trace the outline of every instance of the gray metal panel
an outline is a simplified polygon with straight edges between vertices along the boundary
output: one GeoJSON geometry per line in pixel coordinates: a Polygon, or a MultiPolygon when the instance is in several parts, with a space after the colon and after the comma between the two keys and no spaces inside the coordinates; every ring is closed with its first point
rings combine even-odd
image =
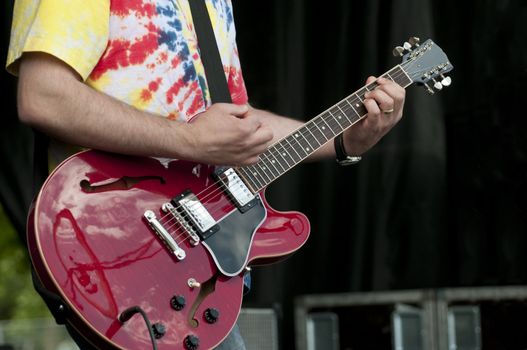
{"type": "Polygon", "coordinates": [[[316,313],[309,313],[306,325],[307,339],[307,350],[338,350],[340,346],[339,343],[339,323],[337,314],[330,312],[314,312],[316,313]]]}
{"type": "Polygon", "coordinates": [[[378,292],[356,293],[344,293],[300,296],[295,299],[295,333],[296,349],[301,350],[308,349],[306,325],[308,324],[310,310],[316,308],[327,308],[346,307],[376,305],[393,305],[401,303],[421,305],[423,310],[423,327],[430,331],[425,332],[423,339],[424,349],[431,350],[438,350],[435,330],[436,324],[435,299],[435,292],[431,290],[402,290],[400,291],[378,292]]]}
{"type": "Polygon", "coordinates": [[[246,345],[247,350],[278,350],[278,329],[276,313],[274,309],[252,308],[242,308],[237,322],[242,336],[246,345]]]}
{"type": "Polygon", "coordinates": [[[479,306],[450,306],[448,312],[448,327],[449,349],[452,350],[481,350],[481,328],[479,306]]]}

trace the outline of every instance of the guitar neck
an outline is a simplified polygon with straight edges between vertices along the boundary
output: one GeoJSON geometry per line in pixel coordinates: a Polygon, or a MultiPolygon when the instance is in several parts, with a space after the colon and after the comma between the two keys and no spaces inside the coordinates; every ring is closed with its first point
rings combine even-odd
{"type": "MultiPolygon", "coordinates": [[[[278,141],[261,154],[258,162],[252,165],[237,168],[237,172],[255,193],[258,192],[330,141],[345,130],[359,121],[366,116],[367,112],[363,104],[365,93],[376,88],[378,84],[374,82],[365,86],[342,100],[317,116],[290,134],[278,141]]],[[[412,81],[399,64],[386,73],[382,77],[393,81],[404,87],[411,85],[412,81]]]]}

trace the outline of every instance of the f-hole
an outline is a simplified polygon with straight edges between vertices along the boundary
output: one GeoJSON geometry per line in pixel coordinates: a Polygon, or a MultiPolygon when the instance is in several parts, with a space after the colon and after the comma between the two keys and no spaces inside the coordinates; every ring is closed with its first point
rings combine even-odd
{"type": "Polygon", "coordinates": [[[199,321],[195,317],[196,311],[208,295],[215,291],[215,285],[218,277],[217,273],[205,282],[201,284],[200,291],[195,301],[192,306],[188,315],[188,322],[191,327],[196,328],[199,326],[199,321]]]}

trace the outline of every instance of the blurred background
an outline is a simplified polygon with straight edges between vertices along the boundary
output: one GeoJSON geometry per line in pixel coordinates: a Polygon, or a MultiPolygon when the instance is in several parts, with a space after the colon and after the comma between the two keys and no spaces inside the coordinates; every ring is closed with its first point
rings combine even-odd
{"type": "MultiPolygon", "coordinates": [[[[339,167],[332,161],[298,166],[266,191],[271,205],[280,210],[300,210],[309,216],[312,226],[311,238],[303,248],[285,262],[253,269],[253,288],[244,303],[247,308],[272,309],[278,324],[278,345],[284,349],[309,346],[298,340],[299,318],[295,318],[295,304],[307,317],[311,311],[323,311],[335,328],[340,343],[336,348],[363,349],[395,349],[395,323],[422,306],[431,291],[451,290],[462,287],[464,291],[490,290],[485,303],[495,305],[507,298],[507,305],[494,308],[476,303],[478,326],[485,331],[487,315],[504,317],[511,332],[527,320],[522,286],[527,285],[527,141],[524,135],[527,124],[527,3],[523,0],[443,1],[423,0],[328,0],[323,3],[298,0],[271,0],[263,2],[233,0],[239,51],[252,105],[303,120],[311,118],[364,85],[367,76],[381,74],[400,62],[390,52],[412,36],[433,39],[445,52],[454,66],[451,87],[431,96],[421,86],[408,88],[404,120],[355,166],[339,167]],[[370,336],[369,341],[349,340],[342,333],[362,329],[370,321],[372,329],[355,338],[370,336]],[[372,309],[352,309],[366,299],[341,299],[342,294],[370,297],[372,309]],[[421,295],[396,294],[408,290],[427,291],[421,295]],[[319,295],[321,299],[302,299],[306,295],[319,295]]],[[[0,222],[0,344],[9,342],[19,349],[24,346],[11,335],[23,334],[21,323],[27,330],[50,321],[50,315],[31,286],[29,261],[22,242],[26,211],[31,199],[33,133],[18,122],[16,114],[15,78],[1,71],[2,101],[0,196],[2,207],[0,222]]],[[[484,349],[527,349],[526,335],[506,332],[493,338],[480,331],[479,346],[484,349]]],[[[13,0],[2,1],[1,57],[6,58],[13,0]]],[[[482,296],[464,297],[438,293],[432,299],[454,304],[462,300],[476,300],[482,296]]],[[[41,349],[72,346],[58,340],[52,347],[34,346],[41,349]]]]}

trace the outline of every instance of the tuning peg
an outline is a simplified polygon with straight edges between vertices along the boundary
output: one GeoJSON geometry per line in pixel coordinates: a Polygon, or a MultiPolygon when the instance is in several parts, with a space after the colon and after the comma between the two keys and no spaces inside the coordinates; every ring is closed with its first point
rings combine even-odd
{"type": "Polygon", "coordinates": [[[438,90],[442,90],[443,87],[442,82],[440,82],[434,79],[432,79],[434,83],[434,88],[438,90]]]}
{"type": "Polygon", "coordinates": [[[404,53],[404,48],[400,46],[396,46],[392,52],[395,57],[402,57],[404,53]]]}
{"type": "Polygon", "coordinates": [[[431,95],[433,95],[435,93],[433,89],[426,83],[424,83],[424,85],[426,89],[427,92],[431,95]]]}
{"type": "Polygon", "coordinates": [[[440,75],[441,79],[442,77],[441,84],[446,87],[447,87],[451,85],[452,81],[453,80],[449,77],[447,76],[446,78],[444,75],[440,75]]]}
{"type": "Polygon", "coordinates": [[[410,37],[409,40],[408,40],[411,45],[414,46],[418,47],[420,42],[420,38],[416,37],[410,37]]]}
{"type": "Polygon", "coordinates": [[[412,49],[412,45],[410,43],[406,42],[403,45],[404,49],[408,51],[411,51],[412,49]]]}

